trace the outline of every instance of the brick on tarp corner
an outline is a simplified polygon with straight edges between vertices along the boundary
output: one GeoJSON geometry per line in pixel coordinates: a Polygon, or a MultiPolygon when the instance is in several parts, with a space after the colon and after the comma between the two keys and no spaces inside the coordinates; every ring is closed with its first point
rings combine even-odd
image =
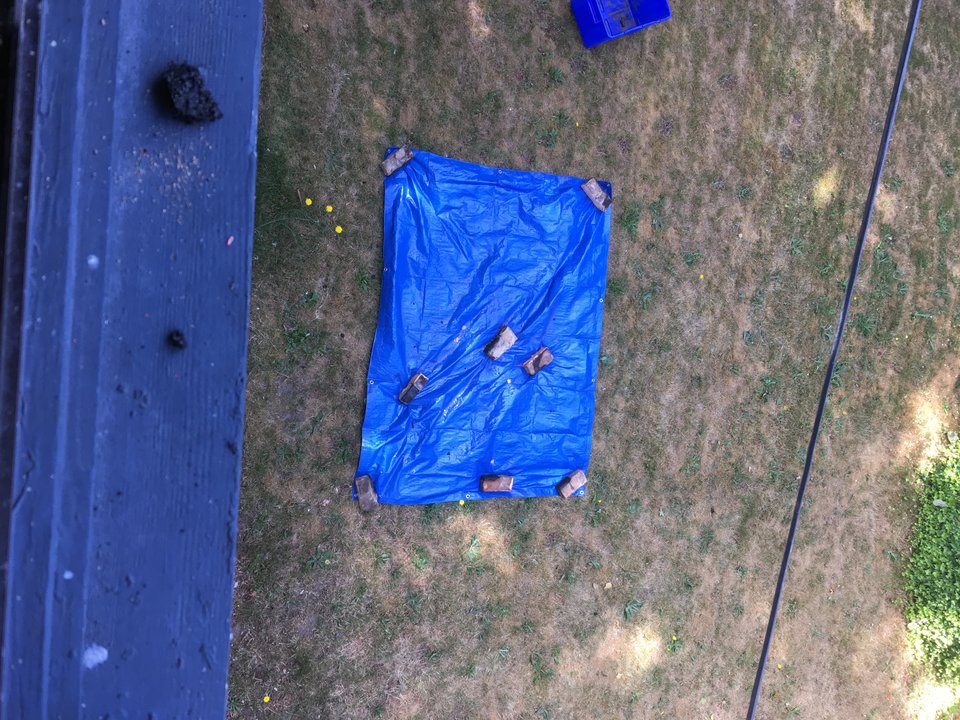
{"type": "Polygon", "coordinates": [[[517,342],[517,336],[508,325],[502,325],[496,336],[485,346],[484,351],[487,356],[494,361],[498,359],[517,342]]]}
{"type": "Polygon", "coordinates": [[[384,160],[380,164],[384,176],[390,176],[403,167],[413,159],[414,153],[408,144],[404,144],[392,153],[384,160]]]}
{"type": "Polygon", "coordinates": [[[570,498],[573,494],[587,483],[587,478],[583,470],[577,469],[572,473],[561,481],[557,487],[557,491],[563,498],[570,498]]]}
{"type": "Polygon", "coordinates": [[[604,212],[609,208],[612,203],[612,199],[603,189],[595,178],[591,178],[581,185],[583,192],[587,195],[598,211],[604,212]]]}
{"type": "Polygon", "coordinates": [[[419,372],[413,375],[398,396],[398,400],[402,403],[408,405],[416,397],[426,384],[428,380],[427,376],[419,372]]]}
{"type": "Polygon", "coordinates": [[[374,510],[378,505],[378,499],[372,485],[372,478],[368,475],[361,475],[355,479],[355,483],[358,497],[358,502],[359,510],[365,513],[374,510]]]}
{"type": "Polygon", "coordinates": [[[514,480],[513,476],[500,474],[490,474],[481,476],[480,480],[481,492],[511,492],[514,480]]]}

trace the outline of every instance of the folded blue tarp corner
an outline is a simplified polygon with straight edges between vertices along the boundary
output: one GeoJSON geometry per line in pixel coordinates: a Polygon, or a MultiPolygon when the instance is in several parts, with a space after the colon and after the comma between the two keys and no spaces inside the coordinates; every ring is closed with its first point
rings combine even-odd
{"type": "MultiPolygon", "coordinates": [[[[588,470],[612,209],[600,213],[580,187],[584,179],[487,167],[416,150],[412,161],[384,180],[384,267],[379,318],[369,367],[362,447],[357,475],[370,475],[380,503],[414,504],[508,496],[521,497],[556,495],[556,484],[576,469],[588,470]],[[488,359],[483,347],[507,324],[519,338],[499,360],[488,359]],[[488,473],[514,476],[510,493],[480,493],[480,476],[488,473]],[[520,365],[542,346],[548,346],[556,359],[536,375],[529,376],[520,365]],[[428,383],[408,406],[398,401],[399,393],[415,373],[427,375],[428,383]]],[[[608,182],[600,185],[612,195],[608,182]]]]}

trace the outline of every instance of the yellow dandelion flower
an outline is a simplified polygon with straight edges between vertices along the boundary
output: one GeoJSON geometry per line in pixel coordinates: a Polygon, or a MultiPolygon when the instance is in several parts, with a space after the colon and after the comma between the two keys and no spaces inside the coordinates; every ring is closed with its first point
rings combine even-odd
{"type": "Polygon", "coordinates": [[[264,703],[268,703],[270,700],[270,696],[268,695],[264,695],[263,697],[263,701],[264,703]]]}
{"type": "Polygon", "coordinates": [[[310,206],[311,206],[313,202],[311,198],[310,199],[309,197],[305,199],[305,205],[310,206]]]}
{"type": "Polygon", "coordinates": [[[340,234],[344,231],[343,230],[342,226],[337,225],[335,228],[335,232],[338,234],[340,234]]]}
{"type": "Polygon", "coordinates": [[[325,209],[327,213],[331,213],[333,210],[333,206],[331,205],[327,205],[325,208],[325,209]]]}
{"type": "Polygon", "coordinates": [[[704,278],[704,274],[700,274],[699,277],[699,279],[703,280],[704,278]]]}
{"type": "Polygon", "coordinates": [[[672,637],[672,641],[676,641],[678,639],[676,635],[673,635],[672,637]]]}
{"type": "Polygon", "coordinates": [[[326,565],[330,565],[331,561],[330,559],[325,559],[324,564],[326,565]]]}
{"type": "Polygon", "coordinates": [[[578,127],[580,126],[579,121],[576,121],[575,126],[578,127]]]}
{"type": "Polygon", "coordinates": [[[782,670],[782,664],[778,663],[777,665],[777,669],[780,670],[782,670]]]}
{"type": "Polygon", "coordinates": [[[465,500],[462,499],[458,501],[460,506],[464,506],[465,504],[465,500]]]}

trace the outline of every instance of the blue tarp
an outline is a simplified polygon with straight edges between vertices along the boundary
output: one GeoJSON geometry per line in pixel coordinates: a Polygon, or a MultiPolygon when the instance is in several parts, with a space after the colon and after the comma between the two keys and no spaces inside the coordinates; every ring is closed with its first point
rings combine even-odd
{"type": "Polygon", "coordinates": [[[384,180],[384,268],[378,326],[369,367],[362,447],[357,475],[369,474],[381,503],[414,504],[504,496],[521,497],[556,495],[556,484],[576,469],[588,471],[612,210],[600,213],[581,189],[582,178],[498,169],[455,160],[417,150],[411,162],[384,180]],[[487,358],[483,349],[505,323],[519,336],[516,344],[497,361],[487,358]],[[511,493],[480,493],[479,482],[483,474],[507,474],[515,477],[511,493]],[[520,365],[543,345],[549,347],[556,359],[531,378],[520,365]],[[408,406],[397,400],[408,380],[421,371],[430,381],[408,406]]]}

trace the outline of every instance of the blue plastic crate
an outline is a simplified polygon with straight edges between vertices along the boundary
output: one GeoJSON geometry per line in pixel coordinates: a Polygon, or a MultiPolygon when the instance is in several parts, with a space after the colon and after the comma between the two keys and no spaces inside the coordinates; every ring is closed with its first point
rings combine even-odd
{"type": "Polygon", "coordinates": [[[672,14],[667,0],[571,0],[571,7],[580,31],[585,46],[589,48],[610,40],[632,33],[656,23],[669,19],[672,14]]]}

